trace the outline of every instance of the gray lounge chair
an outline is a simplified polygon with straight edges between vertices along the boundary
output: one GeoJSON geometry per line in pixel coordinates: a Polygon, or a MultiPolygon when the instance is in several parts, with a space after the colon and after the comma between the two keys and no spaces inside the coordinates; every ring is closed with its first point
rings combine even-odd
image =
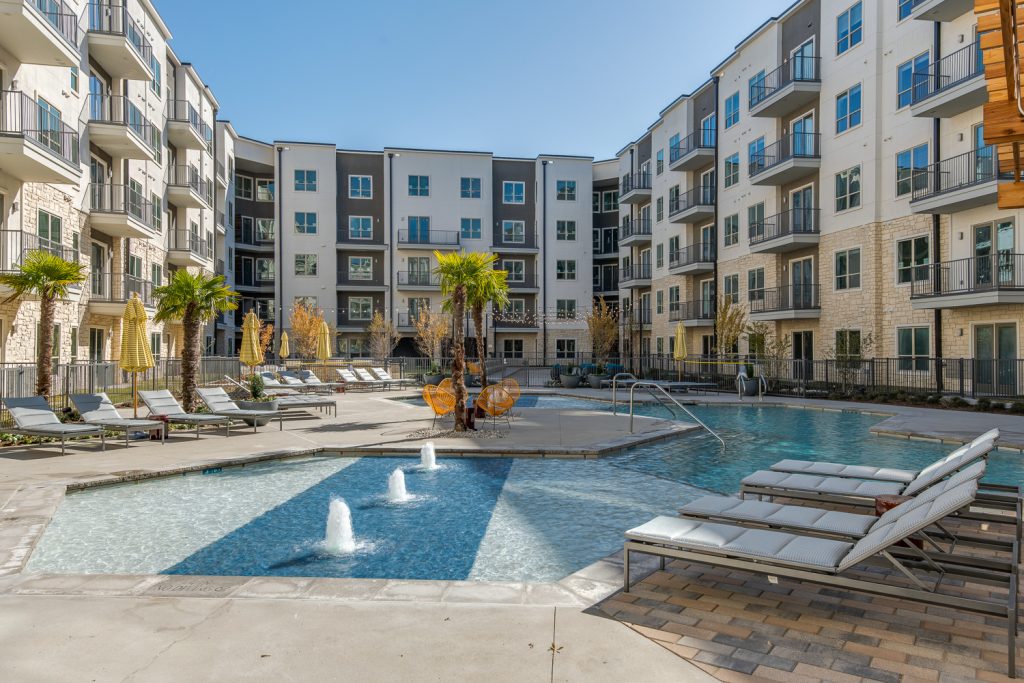
{"type": "Polygon", "coordinates": [[[108,430],[124,432],[126,448],[130,445],[130,434],[134,431],[149,431],[159,429],[161,445],[165,442],[163,422],[149,419],[123,418],[105,392],[95,394],[75,394],[69,397],[85,423],[100,426],[108,430]]]}
{"type": "Polygon", "coordinates": [[[290,395],[294,395],[298,392],[280,381],[273,372],[265,371],[259,373],[264,381],[264,388],[268,395],[276,395],[281,396],[290,395]]]}
{"type": "Polygon", "coordinates": [[[3,428],[6,432],[19,435],[43,437],[59,439],[61,444],[61,454],[66,455],[65,439],[100,435],[101,450],[105,450],[105,431],[102,427],[77,423],[62,423],[58,417],[52,410],[43,395],[19,398],[9,397],[2,399],[15,422],[15,427],[3,428]]]}
{"type": "MultiPolygon", "coordinates": [[[[331,398],[322,396],[311,396],[307,394],[299,394],[292,392],[286,395],[275,395],[280,410],[293,409],[300,409],[315,408],[319,410],[325,410],[329,411],[333,409],[334,415],[337,418],[337,402],[331,398]]],[[[240,389],[251,394],[249,387],[242,383],[237,381],[232,378],[225,376],[227,380],[240,389]]]]}
{"type": "Polygon", "coordinates": [[[380,367],[371,367],[370,369],[373,375],[375,375],[378,380],[392,386],[403,387],[414,385],[414,381],[410,379],[400,378],[393,378],[388,371],[380,367]]]}
{"type": "Polygon", "coordinates": [[[335,392],[335,389],[345,386],[343,382],[324,382],[311,370],[306,369],[296,371],[294,376],[298,378],[307,388],[311,388],[315,391],[335,392]]]}
{"type": "Polygon", "coordinates": [[[1008,671],[1014,676],[1017,626],[1017,576],[1016,552],[1011,560],[998,562],[989,560],[983,566],[969,558],[927,553],[911,543],[897,549],[897,544],[974,502],[978,484],[975,479],[952,487],[931,500],[915,499],[899,506],[899,512],[876,524],[868,533],[855,542],[692,519],[658,517],[625,533],[623,588],[628,593],[630,586],[630,554],[636,552],[658,556],[664,566],[665,557],[729,569],[812,582],[829,586],[960,610],[1006,619],[1008,640],[1008,671]],[[909,584],[894,575],[869,572],[851,576],[849,571],[867,562],[883,559],[896,568],[909,584]],[[994,585],[1006,591],[971,593],[956,590],[961,581],[945,581],[950,576],[973,582],[994,585]],[[939,578],[931,585],[926,585],[920,572],[935,571],[939,578]]]}
{"type": "Polygon", "coordinates": [[[241,410],[221,387],[213,388],[198,388],[196,393],[208,408],[212,414],[245,420],[252,420],[254,433],[257,431],[259,418],[277,418],[279,422],[279,430],[283,430],[283,416],[280,410],[275,411],[241,410]]]}
{"type": "Polygon", "coordinates": [[[365,368],[353,367],[352,370],[358,378],[359,380],[368,384],[374,384],[379,387],[386,388],[390,390],[392,383],[381,380],[377,378],[367,370],[365,368]]]}
{"type": "Polygon", "coordinates": [[[187,413],[168,390],[156,390],[152,391],[140,391],[139,395],[152,415],[160,416],[173,424],[182,424],[194,426],[197,440],[200,435],[200,428],[205,425],[225,425],[225,436],[230,435],[230,427],[231,419],[227,417],[214,415],[207,413],[187,413]]]}
{"type": "Polygon", "coordinates": [[[342,379],[346,389],[363,388],[371,390],[382,385],[379,380],[368,381],[361,379],[355,375],[352,370],[345,368],[336,368],[336,372],[342,379]]]}

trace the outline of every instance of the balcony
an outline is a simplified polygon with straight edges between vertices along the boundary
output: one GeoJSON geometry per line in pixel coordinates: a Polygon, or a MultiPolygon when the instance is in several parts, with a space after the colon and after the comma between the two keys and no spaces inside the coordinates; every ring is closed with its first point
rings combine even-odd
{"type": "Polygon", "coordinates": [[[209,244],[197,234],[184,231],[177,231],[172,234],[172,242],[167,257],[169,263],[182,267],[193,267],[210,268],[212,264],[212,250],[209,244]]]}
{"type": "Polygon", "coordinates": [[[945,22],[951,21],[974,9],[974,0],[916,0],[910,17],[917,20],[945,22]]]}
{"type": "Polygon", "coordinates": [[[669,322],[682,322],[685,327],[701,327],[714,325],[716,314],[716,302],[713,298],[683,302],[669,302],[669,322]]]}
{"type": "Polygon", "coordinates": [[[210,128],[201,118],[200,114],[191,103],[183,100],[172,100],[167,103],[167,137],[169,142],[180,148],[199,150],[208,149],[208,143],[210,132],[210,128]]]}
{"type": "Polygon", "coordinates": [[[651,286],[651,265],[647,263],[620,268],[619,274],[619,284],[621,289],[648,288],[651,286]]]}
{"type": "Polygon", "coordinates": [[[212,190],[209,181],[201,178],[199,170],[194,166],[176,165],[168,168],[166,198],[168,202],[180,208],[210,208],[212,204],[212,190]]]}
{"type": "MultiPolygon", "coordinates": [[[[19,270],[25,255],[30,251],[43,250],[69,261],[80,261],[81,255],[70,247],[52,241],[41,239],[37,235],[19,230],[0,230],[0,272],[13,272],[19,270]]],[[[2,292],[7,293],[11,291],[7,288],[0,288],[2,292]]]]}
{"type": "Polygon", "coordinates": [[[1003,304],[1024,304],[1024,254],[1002,251],[992,255],[979,256],[918,267],[911,288],[911,304],[915,310],[970,307],[1003,304]]]}
{"type": "Polygon", "coordinates": [[[273,293],[276,280],[276,276],[273,270],[265,270],[261,272],[258,270],[251,270],[247,269],[236,269],[234,284],[237,289],[251,290],[255,290],[260,293],[269,294],[273,293]]]}
{"type": "Polygon", "coordinates": [[[651,178],[650,173],[637,172],[629,174],[623,175],[620,182],[620,193],[619,200],[620,204],[625,203],[641,204],[649,202],[651,197],[651,178]]]}
{"type": "Polygon", "coordinates": [[[783,253],[806,248],[818,244],[820,240],[820,209],[792,209],[766,218],[760,222],[749,226],[749,244],[751,253],[783,253]]]}
{"type": "Polygon", "coordinates": [[[995,203],[998,192],[998,158],[995,146],[987,146],[928,166],[926,171],[914,174],[910,208],[914,213],[935,214],[947,214],[995,203]]]}
{"type": "Polygon", "coordinates": [[[518,279],[513,279],[511,272],[507,283],[510,291],[518,293],[531,292],[539,292],[539,277],[535,274],[520,274],[518,279]]]}
{"type": "Polygon", "coordinates": [[[432,230],[398,230],[398,247],[406,249],[421,249],[432,250],[436,249],[447,250],[457,249],[460,244],[460,231],[432,230]]]}
{"type": "MultiPolygon", "coordinates": [[[[360,332],[365,331],[372,318],[351,318],[346,310],[338,310],[336,320],[337,326],[336,331],[343,332],[360,332]]],[[[400,313],[398,329],[414,330],[413,321],[409,318],[408,314],[404,314],[405,318],[400,313]]]]}
{"type": "Polygon", "coordinates": [[[527,231],[522,234],[505,234],[503,229],[500,227],[494,230],[493,239],[493,251],[506,254],[519,253],[539,253],[539,243],[538,236],[536,231],[527,231]]]}
{"type": "Polygon", "coordinates": [[[388,245],[383,242],[381,237],[374,238],[371,230],[366,238],[361,238],[353,237],[348,226],[344,225],[337,228],[336,233],[336,243],[339,249],[361,251],[387,251],[388,245]]]}
{"type": "Polygon", "coordinates": [[[706,273],[714,271],[716,256],[716,244],[708,242],[701,242],[689,246],[669,254],[669,273],[676,275],[689,275],[706,273]]]}
{"type": "Polygon", "coordinates": [[[698,186],[676,197],[670,197],[669,204],[669,221],[675,223],[694,223],[712,219],[715,214],[716,188],[712,186],[698,186]]]}
{"type": "Polygon", "coordinates": [[[515,311],[508,309],[502,310],[498,309],[494,310],[492,316],[493,325],[495,331],[506,332],[536,332],[539,327],[535,306],[531,305],[526,307],[521,311],[515,311]]]}
{"type": "Polygon", "coordinates": [[[754,321],[768,321],[802,319],[815,319],[820,317],[820,286],[815,284],[808,284],[753,290],[749,291],[749,320],[754,321]]]}
{"type": "Polygon", "coordinates": [[[749,176],[752,184],[762,186],[787,184],[817,173],[820,168],[820,135],[815,133],[790,133],[760,152],[751,154],[749,162],[749,176]]]}
{"type": "Polygon", "coordinates": [[[148,239],[158,235],[153,204],[141,193],[127,185],[93,183],[89,187],[90,209],[90,222],[93,228],[112,236],[129,238],[148,239]]]}
{"type": "Polygon", "coordinates": [[[345,291],[382,292],[386,291],[390,288],[384,281],[382,275],[375,275],[372,270],[370,272],[355,270],[351,270],[342,268],[337,271],[337,287],[338,291],[345,291]]]}
{"type": "Polygon", "coordinates": [[[593,283],[593,291],[594,295],[603,294],[617,295],[619,287],[619,274],[617,268],[612,269],[610,268],[606,271],[602,268],[600,276],[594,278],[593,283]]]}
{"type": "Polygon", "coordinates": [[[440,291],[440,276],[432,272],[410,271],[399,271],[397,274],[397,285],[398,289],[427,291],[440,291]]]}
{"type": "Polygon", "coordinates": [[[70,127],[41,107],[36,101],[19,91],[0,91],[0,168],[21,181],[63,184],[77,184],[82,176],[79,157],[80,141],[77,131],[70,127]]]}
{"type": "Polygon", "coordinates": [[[153,293],[154,287],[152,281],[138,276],[125,273],[115,273],[93,270],[90,276],[90,296],[88,304],[89,312],[97,315],[122,316],[127,302],[132,296],[137,294],[147,308],[154,308],[156,304],[156,299],[153,293]]]}
{"type": "Polygon", "coordinates": [[[89,98],[89,118],[88,123],[89,141],[116,158],[155,161],[154,128],[151,122],[146,119],[136,105],[123,96],[115,96],[92,94],[89,98]]]}
{"type": "Polygon", "coordinates": [[[145,36],[145,32],[131,16],[124,5],[113,4],[105,3],[89,3],[88,8],[88,45],[90,58],[95,59],[110,77],[146,81],[153,79],[151,68],[152,48],[145,36]]]}
{"type": "Polygon", "coordinates": [[[765,76],[763,80],[751,84],[749,96],[749,111],[752,116],[761,117],[779,117],[811,103],[818,98],[821,87],[820,57],[795,56],[765,76]]]}
{"type": "Polygon", "coordinates": [[[67,67],[77,66],[80,62],[78,20],[75,10],[69,7],[61,0],[0,0],[0,43],[20,63],[67,67]]]}
{"type": "Polygon", "coordinates": [[[217,184],[226,189],[229,185],[224,162],[220,160],[215,160],[215,175],[217,184]]]}
{"type": "Polygon", "coordinates": [[[690,171],[704,167],[713,163],[715,159],[717,130],[709,129],[690,134],[677,145],[669,147],[669,163],[668,167],[670,171],[690,171]]]}
{"type": "Polygon", "coordinates": [[[624,308],[619,311],[620,323],[623,327],[631,328],[650,326],[652,321],[652,312],[650,307],[642,307],[638,306],[634,308],[624,308]]]}
{"type": "Polygon", "coordinates": [[[620,248],[625,248],[632,245],[647,244],[651,242],[652,228],[652,222],[648,219],[637,219],[628,217],[623,219],[619,230],[618,239],[618,244],[620,248]]]}
{"type": "Polygon", "coordinates": [[[925,72],[914,72],[911,93],[911,112],[914,117],[945,118],[952,117],[984,104],[989,101],[981,53],[976,42],[971,44],[931,64],[925,72]]]}

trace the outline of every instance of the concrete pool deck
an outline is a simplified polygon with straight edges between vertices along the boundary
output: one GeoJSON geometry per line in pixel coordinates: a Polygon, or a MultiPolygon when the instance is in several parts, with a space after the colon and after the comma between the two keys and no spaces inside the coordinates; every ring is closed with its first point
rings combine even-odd
{"type": "MultiPolygon", "coordinates": [[[[339,418],[287,418],[285,432],[268,425],[255,434],[240,427],[229,439],[214,431],[197,440],[181,432],[165,446],[136,441],[128,450],[112,442],[105,453],[90,445],[73,445],[63,458],[54,447],[0,448],[0,638],[5,645],[0,664],[0,680],[135,680],[202,679],[303,680],[344,675],[356,680],[638,680],[740,680],[750,673],[789,680],[853,680],[851,667],[869,662],[826,642],[843,634],[849,616],[840,610],[815,614],[819,622],[834,620],[838,625],[812,624],[816,640],[789,634],[782,653],[804,646],[803,654],[772,659],[757,648],[775,632],[755,600],[741,601],[743,584],[765,591],[755,579],[728,578],[734,597],[722,593],[716,572],[706,572],[711,586],[699,596],[670,576],[701,577],[677,562],[661,573],[650,563],[637,563],[636,578],[652,588],[621,597],[621,560],[614,555],[554,584],[175,576],[43,575],[22,573],[24,563],[67,488],[320,451],[345,454],[414,452],[421,443],[407,436],[429,425],[429,413],[422,407],[390,400],[415,392],[339,395],[339,418]],[[846,675],[821,676],[825,662],[840,662],[846,675]],[[752,638],[753,651],[739,645],[736,638],[752,638]],[[818,660],[820,667],[800,666],[802,658],[818,660]],[[764,655],[750,668],[752,652],[764,655]]],[[[441,456],[522,455],[544,451],[547,457],[596,457],[629,444],[628,418],[567,409],[522,411],[509,437],[498,439],[435,439],[441,456]]],[[[1024,445],[1024,417],[769,397],[762,404],[833,410],[852,409],[890,416],[879,424],[907,436],[962,441],[998,424],[1011,446],[1024,445]]],[[[665,419],[637,418],[638,439],[667,438],[675,433],[665,419]]],[[[910,663],[906,679],[937,680],[943,660],[910,663]]],[[[701,404],[736,403],[735,395],[693,397],[701,404]]],[[[882,609],[867,626],[885,632],[885,615],[900,612],[882,609]]],[[[607,399],[610,391],[579,390],[568,395],[607,399]]],[[[993,662],[975,669],[980,677],[999,676],[993,662]]],[[[891,669],[874,669],[874,679],[890,680],[891,669]]]]}

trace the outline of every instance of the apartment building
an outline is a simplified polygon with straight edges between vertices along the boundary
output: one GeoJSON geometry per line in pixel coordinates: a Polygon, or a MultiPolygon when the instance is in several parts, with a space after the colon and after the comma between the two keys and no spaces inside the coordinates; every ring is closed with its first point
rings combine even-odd
{"type": "MultiPolygon", "coordinates": [[[[120,316],[130,295],[138,294],[151,312],[154,308],[153,290],[176,268],[213,269],[216,206],[225,206],[227,174],[215,172],[213,127],[219,104],[193,66],[180,60],[169,44],[170,32],[149,0],[128,0],[124,3],[34,2],[26,0],[0,3],[0,269],[16,270],[27,251],[41,249],[87,264],[90,278],[58,306],[54,356],[61,361],[116,358],[120,341],[120,316]]],[[[24,300],[0,306],[0,362],[34,361],[38,339],[38,301],[24,300]]],[[[176,324],[151,324],[151,343],[157,357],[178,354],[183,330],[176,324]]]]}
{"type": "Polygon", "coordinates": [[[610,159],[593,163],[592,215],[593,237],[593,291],[595,303],[602,297],[609,306],[618,307],[618,249],[618,231],[619,215],[618,186],[619,182],[618,159],[610,159]]]}
{"type": "MultiPolygon", "coordinates": [[[[620,285],[625,349],[670,353],[675,321],[684,322],[689,352],[709,352],[713,346],[715,305],[720,295],[748,307],[749,317],[792,339],[794,357],[811,359],[869,346],[871,355],[906,358],[909,368],[928,357],[1016,358],[1023,312],[1018,295],[998,286],[1019,282],[1017,212],[996,208],[997,170],[992,149],[984,144],[981,106],[987,98],[971,3],[952,0],[894,0],[874,3],[843,0],[801,0],[754,31],[713,71],[711,80],[669,105],[645,133],[620,151],[620,285]]],[[[742,339],[739,351],[749,351],[749,340],[742,339]]]]}

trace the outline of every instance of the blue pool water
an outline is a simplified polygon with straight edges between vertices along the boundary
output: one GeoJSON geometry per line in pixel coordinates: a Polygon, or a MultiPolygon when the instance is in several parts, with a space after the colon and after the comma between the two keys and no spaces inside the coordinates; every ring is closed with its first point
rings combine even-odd
{"type": "MultiPolygon", "coordinates": [[[[708,434],[694,433],[674,440],[654,443],[595,461],[491,458],[439,460],[442,469],[425,473],[414,458],[308,458],[91,490],[67,495],[29,561],[29,571],[81,573],[151,573],[547,581],[559,579],[617,550],[624,530],[710,491],[735,493],[743,476],[785,457],[887,465],[917,470],[952,449],[939,444],[870,436],[868,429],[883,418],[860,414],[749,406],[694,407],[694,412],[722,435],[728,445],[724,450],[708,434]],[[330,499],[344,497],[351,509],[358,550],[351,555],[332,555],[321,548],[330,499]],[[403,468],[412,502],[396,504],[386,502],[387,477],[395,467],[403,468]]],[[[1013,483],[1024,479],[1021,454],[1000,451],[992,454],[986,480],[1013,483]]],[[[562,397],[528,397],[522,403],[526,408],[611,410],[608,404],[562,397]]],[[[661,407],[646,406],[642,412],[661,416],[661,407]]]]}

